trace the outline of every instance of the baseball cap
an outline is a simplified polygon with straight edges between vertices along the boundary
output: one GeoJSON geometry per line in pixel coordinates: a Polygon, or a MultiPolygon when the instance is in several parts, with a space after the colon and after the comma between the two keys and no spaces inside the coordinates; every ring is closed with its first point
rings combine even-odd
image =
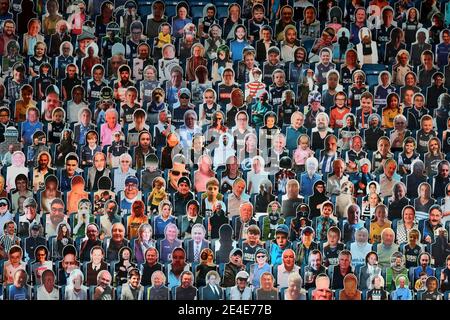
{"type": "Polygon", "coordinates": [[[133,1],[127,1],[124,6],[124,7],[128,9],[129,8],[136,8],[137,6],[135,2],[133,1]]]}
{"type": "Polygon", "coordinates": [[[280,49],[274,46],[270,47],[268,50],[268,54],[269,54],[273,53],[280,54],[280,49]]]}
{"type": "Polygon", "coordinates": [[[236,276],[236,280],[239,279],[247,279],[249,278],[249,274],[245,271],[239,271],[236,276]]]}
{"type": "Polygon", "coordinates": [[[0,201],[0,205],[9,205],[9,203],[7,199],[5,198],[1,198],[0,201]]]}
{"type": "Polygon", "coordinates": [[[130,184],[128,183],[138,184],[138,180],[137,177],[133,176],[128,176],[125,180],[125,185],[130,184]]]}
{"type": "Polygon", "coordinates": [[[40,231],[40,227],[41,227],[39,223],[35,222],[36,223],[32,223],[30,227],[30,230],[35,230],[40,231]]]}
{"type": "Polygon", "coordinates": [[[436,81],[437,76],[438,77],[444,78],[444,74],[441,72],[435,72],[432,77],[434,81],[435,79],[436,81]]]}
{"type": "Polygon", "coordinates": [[[230,256],[239,255],[242,257],[243,254],[241,249],[240,248],[236,248],[232,250],[230,254],[230,256]]]}
{"type": "Polygon", "coordinates": [[[191,94],[191,93],[189,89],[185,88],[181,88],[179,91],[179,96],[181,97],[183,94],[189,96],[190,98],[191,94]]]}
{"type": "Polygon", "coordinates": [[[26,199],[25,200],[23,204],[23,207],[27,207],[31,206],[33,207],[37,207],[37,204],[34,198],[30,197],[26,199]]]}
{"type": "Polygon", "coordinates": [[[276,230],[276,234],[279,233],[283,233],[287,234],[289,233],[289,229],[287,225],[283,224],[282,224],[278,226],[276,230]]]}
{"type": "Polygon", "coordinates": [[[307,234],[306,235],[314,233],[314,231],[312,227],[308,226],[306,227],[302,230],[301,235],[307,234]]]}
{"type": "Polygon", "coordinates": [[[95,35],[88,31],[84,30],[83,31],[77,38],[77,41],[80,41],[88,39],[95,39],[95,35]]]}
{"type": "Polygon", "coordinates": [[[267,250],[263,248],[260,248],[256,250],[255,255],[256,256],[259,254],[263,254],[267,256],[268,255],[267,250]]]}

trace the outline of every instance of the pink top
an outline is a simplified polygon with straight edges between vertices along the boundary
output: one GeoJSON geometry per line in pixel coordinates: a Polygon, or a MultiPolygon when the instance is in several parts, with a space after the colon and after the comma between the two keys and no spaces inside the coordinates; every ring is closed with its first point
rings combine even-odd
{"type": "Polygon", "coordinates": [[[118,123],[117,123],[115,128],[111,129],[109,128],[107,123],[101,124],[100,137],[102,143],[101,146],[103,147],[107,145],[111,145],[114,132],[121,131],[122,129],[121,125],[118,123]]]}

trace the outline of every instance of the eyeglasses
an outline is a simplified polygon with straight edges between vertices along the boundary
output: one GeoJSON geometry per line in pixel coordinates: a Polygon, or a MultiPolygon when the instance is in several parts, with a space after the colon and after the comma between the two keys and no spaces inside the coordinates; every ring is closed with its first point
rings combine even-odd
{"type": "Polygon", "coordinates": [[[52,211],[60,212],[64,212],[64,208],[51,208],[52,211]]]}
{"type": "Polygon", "coordinates": [[[179,176],[181,174],[186,177],[187,176],[189,175],[189,172],[182,172],[182,173],[179,171],[173,170],[171,171],[172,175],[177,176],[179,176]]]}

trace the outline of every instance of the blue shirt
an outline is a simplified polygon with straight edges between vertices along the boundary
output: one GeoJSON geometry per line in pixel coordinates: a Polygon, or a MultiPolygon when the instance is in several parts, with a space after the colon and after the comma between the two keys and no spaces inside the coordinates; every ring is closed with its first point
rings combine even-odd
{"type": "MultiPolygon", "coordinates": [[[[60,185],[60,189],[62,192],[66,192],[71,190],[71,181],[72,177],[68,177],[67,174],[66,170],[65,169],[61,171],[60,185]]],[[[81,175],[79,172],[75,172],[74,176],[81,175]]]]}
{"type": "Polygon", "coordinates": [[[86,126],[80,125],[80,132],[79,141],[79,145],[85,145],[86,143],[86,135],[88,131],[93,130],[88,126],[90,125],[86,126]]]}
{"type": "Polygon", "coordinates": [[[271,267],[268,263],[265,263],[262,268],[259,268],[257,263],[254,264],[254,268],[253,275],[252,284],[254,287],[255,288],[259,288],[260,286],[260,279],[261,275],[265,272],[269,272],[270,273],[272,272],[271,267]]]}
{"type": "Polygon", "coordinates": [[[168,219],[164,221],[162,217],[158,215],[155,219],[154,222],[155,236],[158,238],[160,238],[164,237],[164,231],[166,226],[170,223],[176,223],[175,219],[176,218],[172,216],[168,218],[168,219]]]}
{"type": "Polygon", "coordinates": [[[300,189],[302,193],[302,195],[306,198],[312,195],[313,195],[313,187],[315,182],[321,179],[321,175],[317,173],[314,174],[312,178],[310,178],[307,172],[301,174],[300,179],[300,189]]]}
{"type": "Polygon", "coordinates": [[[289,126],[286,130],[286,142],[287,140],[286,148],[290,151],[295,150],[297,147],[297,143],[298,139],[301,134],[306,133],[306,131],[304,127],[300,127],[299,129],[295,129],[291,126],[289,126]]]}
{"type": "Polygon", "coordinates": [[[27,120],[28,121],[23,122],[22,127],[22,136],[24,140],[25,145],[27,146],[32,144],[32,137],[35,132],[39,130],[43,130],[43,125],[42,123],[38,121],[34,123],[32,123],[27,120]]]}
{"type": "Polygon", "coordinates": [[[392,300],[412,300],[411,292],[407,287],[401,288],[400,287],[391,293],[392,300]]]}
{"type": "Polygon", "coordinates": [[[242,41],[234,40],[230,42],[230,50],[232,53],[232,58],[233,62],[235,61],[239,61],[243,60],[243,49],[250,44],[246,41],[242,41]]]}
{"type": "Polygon", "coordinates": [[[34,48],[37,42],[37,37],[31,37],[33,38],[29,38],[28,45],[28,53],[27,51],[28,56],[33,56],[34,54],[34,48]]]}
{"type": "Polygon", "coordinates": [[[136,170],[129,168],[129,170],[125,173],[123,173],[120,167],[115,169],[114,174],[114,191],[117,195],[120,191],[123,191],[125,187],[125,179],[129,176],[136,176],[136,170]]]}
{"type": "Polygon", "coordinates": [[[182,34],[179,34],[178,31],[184,28],[188,23],[192,23],[192,20],[188,18],[182,19],[178,18],[173,20],[173,36],[178,37],[178,38],[182,37],[182,34]]]}
{"type": "Polygon", "coordinates": [[[9,300],[29,300],[29,292],[26,286],[21,288],[18,288],[13,285],[12,285],[9,290],[9,300]]]}
{"type": "Polygon", "coordinates": [[[9,221],[14,219],[12,215],[8,210],[4,215],[1,215],[0,213],[0,235],[1,237],[4,233],[4,229],[3,231],[4,225],[5,223],[9,221]]]}
{"type": "MultiPolygon", "coordinates": [[[[423,267],[419,266],[414,269],[414,277],[415,279],[419,279],[420,277],[420,273],[422,272],[422,268],[423,267]]],[[[427,266],[425,272],[426,272],[428,276],[434,276],[434,269],[429,266],[427,266]]]]}

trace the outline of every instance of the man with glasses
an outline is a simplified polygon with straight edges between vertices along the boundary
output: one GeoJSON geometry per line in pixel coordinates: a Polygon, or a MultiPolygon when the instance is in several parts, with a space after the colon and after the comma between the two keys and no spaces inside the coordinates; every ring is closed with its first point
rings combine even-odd
{"type": "Polygon", "coordinates": [[[46,220],[46,238],[48,239],[52,236],[56,236],[57,234],[57,229],[59,224],[63,222],[67,222],[67,217],[65,214],[65,208],[64,203],[61,199],[57,198],[51,202],[50,208],[50,212],[46,220]]]}
{"type": "Polygon", "coordinates": [[[96,191],[98,190],[98,181],[99,181],[101,177],[108,177],[109,179],[110,171],[111,170],[106,167],[106,156],[103,152],[99,151],[94,154],[93,163],[94,165],[88,169],[87,185],[88,185],[89,190],[96,191]]]}
{"type": "Polygon", "coordinates": [[[141,21],[133,21],[131,24],[130,28],[131,34],[128,38],[126,44],[126,58],[131,60],[137,57],[138,47],[140,43],[145,42],[146,42],[147,39],[145,35],[143,35],[143,25],[141,21]]]}
{"type": "Polygon", "coordinates": [[[232,133],[234,140],[234,147],[237,152],[238,156],[239,155],[241,151],[245,146],[245,144],[244,139],[246,135],[250,133],[254,133],[254,129],[248,124],[248,115],[246,111],[245,110],[241,110],[236,113],[235,120],[236,125],[232,128],[232,133]]]}
{"type": "Polygon", "coordinates": [[[101,239],[109,237],[111,237],[111,233],[112,227],[115,223],[120,223],[121,221],[121,217],[118,213],[118,206],[115,200],[108,200],[105,204],[104,208],[105,214],[103,214],[100,218],[100,224],[101,228],[100,237],[101,239]]]}
{"type": "MultiPolygon", "coordinates": [[[[191,102],[191,93],[189,89],[185,88],[181,88],[178,92],[178,102],[174,103],[173,102],[172,122],[175,126],[181,130],[182,124],[187,126],[191,126],[192,131],[198,116],[196,116],[192,119],[186,120],[186,114],[188,110],[194,111],[195,107],[191,102]],[[191,122],[188,125],[187,121],[191,122]]],[[[171,74],[173,75],[176,73],[175,67],[173,67],[171,74]]],[[[168,101],[170,105],[169,96],[168,101]]],[[[166,92],[170,92],[166,90],[166,92]]]]}
{"type": "Polygon", "coordinates": [[[250,267],[250,272],[251,274],[250,279],[253,289],[256,289],[261,287],[261,277],[264,273],[268,272],[270,273],[272,269],[271,265],[268,262],[268,256],[267,252],[264,248],[260,248],[256,251],[255,256],[255,263],[253,263],[250,267]]]}
{"type": "Polygon", "coordinates": [[[5,140],[5,132],[7,128],[11,126],[15,127],[16,126],[14,122],[10,121],[10,112],[9,108],[5,106],[0,108],[0,143],[4,142],[5,140]]]}
{"type": "Polygon", "coordinates": [[[24,213],[23,215],[19,217],[19,221],[18,236],[21,237],[28,237],[29,235],[29,228],[34,222],[39,223],[40,219],[40,215],[37,214],[37,205],[36,201],[32,198],[31,197],[26,199],[25,200],[23,204],[24,213]]]}
{"type": "Polygon", "coordinates": [[[187,171],[186,166],[186,162],[185,158],[181,155],[178,155],[173,158],[173,164],[172,169],[169,170],[169,183],[168,190],[171,194],[177,191],[178,187],[178,183],[179,179],[183,176],[185,177],[189,177],[189,171],[187,171]]]}
{"type": "Polygon", "coordinates": [[[125,180],[125,187],[121,196],[120,208],[122,211],[122,216],[126,213],[131,213],[131,209],[132,205],[136,200],[140,200],[142,197],[141,193],[138,188],[139,182],[137,178],[137,177],[130,175],[125,180]]]}

